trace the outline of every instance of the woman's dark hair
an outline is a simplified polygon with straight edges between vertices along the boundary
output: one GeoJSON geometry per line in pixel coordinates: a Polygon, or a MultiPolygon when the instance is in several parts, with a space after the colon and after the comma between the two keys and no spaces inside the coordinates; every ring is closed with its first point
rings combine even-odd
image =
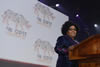
{"type": "Polygon", "coordinates": [[[71,21],[66,21],[62,26],[61,31],[63,35],[66,35],[66,33],[69,29],[70,26],[75,26],[76,28],[77,33],[79,31],[79,27],[74,23],[71,21]]]}

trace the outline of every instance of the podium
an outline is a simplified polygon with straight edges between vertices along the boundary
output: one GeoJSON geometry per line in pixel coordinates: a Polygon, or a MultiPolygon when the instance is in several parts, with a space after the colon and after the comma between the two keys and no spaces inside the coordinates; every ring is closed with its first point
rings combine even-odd
{"type": "Polygon", "coordinates": [[[98,35],[94,35],[81,42],[81,43],[77,45],[72,48],[69,48],[69,59],[72,60],[77,60],[79,64],[79,67],[100,67],[100,34],[96,34],[98,35]]]}

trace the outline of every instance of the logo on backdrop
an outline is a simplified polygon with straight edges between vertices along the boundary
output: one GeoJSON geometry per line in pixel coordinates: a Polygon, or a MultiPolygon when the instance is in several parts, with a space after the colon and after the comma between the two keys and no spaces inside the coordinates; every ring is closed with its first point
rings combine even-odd
{"type": "Polygon", "coordinates": [[[46,63],[50,64],[52,62],[54,53],[54,48],[50,43],[50,42],[39,39],[37,39],[34,44],[33,47],[34,45],[34,51],[35,53],[34,54],[36,55],[37,61],[46,63]]]}
{"type": "Polygon", "coordinates": [[[4,25],[5,23],[5,26],[6,30],[9,35],[18,37],[24,39],[25,39],[25,38],[27,34],[28,29],[32,28],[31,27],[30,23],[27,21],[23,15],[16,13],[13,11],[9,9],[5,11],[2,16],[3,20],[2,21],[4,25]]]}
{"type": "Polygon", "coordinates": [[[54,19],[55,19],[55,17],[53,13],[52,14],[52,10],[51,12],[49,8],[45,6],[40,3],[36,3],[34,7],[34,14],[36,14],[37,18],[37,23],[47,27],[51,27],[54,19]]]}

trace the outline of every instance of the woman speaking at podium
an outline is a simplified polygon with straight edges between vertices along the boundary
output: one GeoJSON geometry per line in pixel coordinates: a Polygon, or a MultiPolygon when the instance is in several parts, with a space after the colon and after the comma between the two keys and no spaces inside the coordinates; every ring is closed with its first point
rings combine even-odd
{"type": "Polygon", "coordinates": [[[61,30],[62,34],[62,36],[58,37],[56,45],[54,49],[55,49],[55,51],[58,55],[58,57],[56,67],[78,67],[78,65],[77,61],[73,61],[69,60],[68,55],[68,48],[71,48],[75,45],[79,43],[75,40],[75,38],[79,30],[79,28],[76,24],[71,21],[66,21],[62,26],[61,30]]]}

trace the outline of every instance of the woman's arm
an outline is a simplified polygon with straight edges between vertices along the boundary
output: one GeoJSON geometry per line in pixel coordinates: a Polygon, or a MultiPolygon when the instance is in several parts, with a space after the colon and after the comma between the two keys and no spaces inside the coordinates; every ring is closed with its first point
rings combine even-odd
{"type": "Polygon", "coordinates": [[[61,55],[65,55],[68,54],[68,49],[67,51],[68,46],[65,44],[68,44],[67,41],[64,36],[62,36],[58,38],[57,41],[55,48],[54,48],[56,52],[57,53],[61,55]]]}

